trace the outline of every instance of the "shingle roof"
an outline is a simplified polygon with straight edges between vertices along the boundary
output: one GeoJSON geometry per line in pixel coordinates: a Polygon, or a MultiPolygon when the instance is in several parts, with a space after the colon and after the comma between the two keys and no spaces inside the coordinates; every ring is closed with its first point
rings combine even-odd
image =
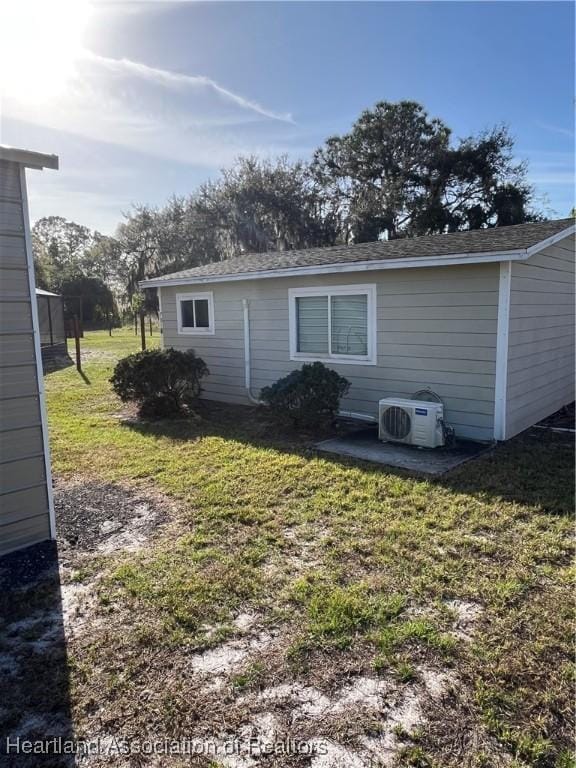
{"type": "Polygon", "coordinates": [[[280,277],[282,270],[306,267],[351,264],[357,262],[384,261],[409,258],[450,256],[457,254],[462,255],[512,251],[523,251],[561,232],[574,224],[573,218],[494,228],[357,244],[299,250],[247,254],[219,262],[212,263],[155,278],[151,281],[155,284],[167,281],[216,277],[220,279],[230,276],[266,271],[278,271],[280,277]]]}

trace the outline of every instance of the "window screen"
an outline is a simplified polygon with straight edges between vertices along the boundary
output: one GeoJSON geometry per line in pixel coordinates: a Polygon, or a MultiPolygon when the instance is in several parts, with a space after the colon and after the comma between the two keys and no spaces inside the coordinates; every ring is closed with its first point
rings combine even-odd
{"type": "Polygon", "coordinates": [[[328,296],[311,296],[307,297],[298,297],[296,300],[298,351],[302,353],[323,354],[328,354],[329,350],[328,338],[328,296]]]}
{"type": "Polygon", "coordinates": [[[331,313],[331,353],[349,355],[368,355],[368,297],[364,294],[359,295],[334,295],[330,297],[331,313]]]}

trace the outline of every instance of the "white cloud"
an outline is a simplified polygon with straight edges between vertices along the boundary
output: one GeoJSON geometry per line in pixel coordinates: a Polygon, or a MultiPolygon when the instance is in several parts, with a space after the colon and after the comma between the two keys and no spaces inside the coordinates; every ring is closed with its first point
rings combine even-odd
{"type": "Polygon", "coordinates": [[[574,171],[568,170],[559,170],[544,169],[540,170],[532,171],[528,174],[531,182],[536,185],[545,185],[549,186],[553,185],[568,186],[573,186],[575,181],[574,171]]]}
{"type": "Polygon", "coordinates": [[[242,152],[253,151],[281,140],[282,135],[294,132],[294,125],[290,114],[277,112],[226,88],[208,77],[173,72],[126,59],[113,59],[85,51],[75,64],[74,72],[65,89],[46,104],[33,104],[19,101],[17,95],[4,98],[4,112],[8,117],[128,148],[139,152],[182,162],[212,167],[227,163],[242,152]]]}
{"type": "Polygon", "coordinates": [[[533,151],[526,153],[529,158],[528,175],[531,182],[537,185],[554,186],[569,186],[573,187],[575,178],[575,159],[574,154],[568,152],[556,151],[533,151]]]}
{"type": "Polygon", "coordinates": [[[568,216],[575,204],[574,190],[575,174],[575,159],[573,154],[569,152],[546,150],[535,150],[524,153],[529,157],[528,178],[535,188],[537,202],[549,217],[559,217],[568,216]]]}
{"type": "Polygon", "coordinates": [[[105,57],[86,51],[83,59],[92,63],[96,68],[100,67],[106,69],[116,77],[122,79],[131,77],[171,90],[176,95],[208,95],[217,97],[224,104],[228,103],[258,117],[262,117],[283,122],[293,122],[291,115],[287,113],[278,113],[267,109],[256,102],[248,99],[225,88],[213,80],[204,76],[183,74],[153,67],[124,58],[116,59],[105,57]]]}
{"type": "Polygon", "coordinates": [[[541,128],[549,132],[555,133],[566,137],[573,140],[575,135],[574,130],[563,127],[551,124],[539,122],[536,124],[541,128]]]}

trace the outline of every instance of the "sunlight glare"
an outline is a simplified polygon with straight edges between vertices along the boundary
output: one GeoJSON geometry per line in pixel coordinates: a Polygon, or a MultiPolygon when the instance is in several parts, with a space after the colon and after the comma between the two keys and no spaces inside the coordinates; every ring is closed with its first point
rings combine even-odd
{"type": "Polygon", "coordinates": [[[89,15],[89,0],[4,0],[0,4],[0,94],[28,104],[35,104],[47,101],[63,90],[74,71],[75,62],[82,52],[83,37],[89,15]]]}

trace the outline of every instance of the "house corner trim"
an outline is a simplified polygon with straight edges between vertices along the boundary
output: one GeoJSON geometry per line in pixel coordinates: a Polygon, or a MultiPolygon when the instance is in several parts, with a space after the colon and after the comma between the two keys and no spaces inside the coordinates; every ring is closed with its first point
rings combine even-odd
{"type": "Polygon", "coordinates": [[[507,391],[508,373],[509,335],[510,305],[512,262],[503,260],[500,264],[499,277],[499,290],[497,324],[496,357],[495,396],[494,421],[494,439],[498,441],[506,440],[506,422],[507,391]]]}
{"type": "Polygon", "coordinates": [[[45,392],[41,350],[38,311],[35,290],[35,283],[34,264],[32,247],[25,167],[20,164],[20,183],[24,232],[31,309],[36,366],[37,384],[40,409],[46,486],[48,504],[50,531],[50,539],[56,539],[56,525],[52,481],[50,450],[48,432],[48,423],[45,396],[45,392]]]}

